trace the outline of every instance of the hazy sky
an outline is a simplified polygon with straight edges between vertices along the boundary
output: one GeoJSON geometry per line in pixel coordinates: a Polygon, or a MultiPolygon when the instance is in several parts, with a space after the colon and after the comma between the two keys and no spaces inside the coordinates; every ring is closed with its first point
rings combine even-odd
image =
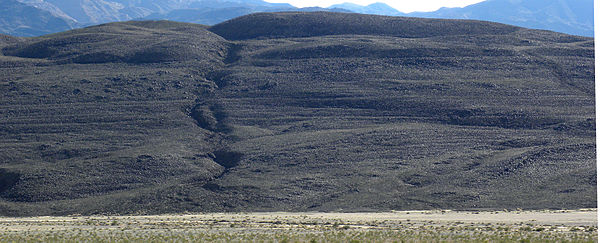
{"type": "Polygon", "coordinates": [[[275,3],[289,3],[297,7],[311,7],[315,6],[324,7],[328,7],[334,4],[349,2],[361,5],[366,5],[377,2],[383,2],[393,7],[402,12],[406,13],[416,11],[434,11],[442,7],[462,7],[484,1],[482,0],[266,0],[264,1],[275,3]]]}

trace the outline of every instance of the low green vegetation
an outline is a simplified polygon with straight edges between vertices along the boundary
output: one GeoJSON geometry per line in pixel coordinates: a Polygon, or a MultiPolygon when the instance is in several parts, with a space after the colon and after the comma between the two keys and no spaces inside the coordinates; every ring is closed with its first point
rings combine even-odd
{"type": "Polygon", "coordinates": [[[473,243],[484,242],[520,242],[527,243],[542,242],[546,243],[561,242],[592,243],[597,241],[597,235],[590,233],[575,234],[571,233],[531,233],[495,231],[481,233],[474,229],[456,229],[450,232],[446,231],[441,232],[436,229],[426,230],[427,231],[397,230],[357,231],[349,230],[330,230],[319,233],[271,232],[260,232],[208,233],[184,231],[172,231],[160,233],[154,232],[114,231],[103,232],[99,231],[64,231],[40,234],[36,233],[10,234],[0,234],[0,241],[7,242],[278,242],[282,243],[303,242],[404,242],[469,242],[473,243]]]}

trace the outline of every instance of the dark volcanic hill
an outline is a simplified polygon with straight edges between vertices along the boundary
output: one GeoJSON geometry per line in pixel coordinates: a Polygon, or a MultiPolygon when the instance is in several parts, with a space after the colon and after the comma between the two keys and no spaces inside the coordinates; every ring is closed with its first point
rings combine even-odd
{"type": "Polygon", "coordinates": [[[596,207],[596,191],[593,39],[486,22],[425,19],[317,12],[253,14],[210,27],[162,21],[112,23],[35,38],[0,37],[0,215],[24,215],[117,213],[121,214],[208,211],[363,211],[408,209],[557,208],[596,207]]]}
{"type": "Polygon", "coordinates": [[[464,20],[444,21],[433,19],[405,18],[371,15],[340,13],[327,13],[301,14],[294,12],[284,12],[279,14],[267,13],[261,13],[243,16],[211,27],[212,31],[230,40],[241,40],[255,38],[278,38],[301,37],[312,37],[332,35],[368,35],[413,38],[422,38],[427,37],[470,34],[475,35],[513,33],[518,27],[488,22],[464,20]]]}

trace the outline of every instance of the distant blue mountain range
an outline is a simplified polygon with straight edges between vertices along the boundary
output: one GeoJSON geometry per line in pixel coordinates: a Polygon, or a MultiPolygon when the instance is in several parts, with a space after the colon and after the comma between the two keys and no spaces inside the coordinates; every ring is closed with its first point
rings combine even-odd
{"type": "Polygon", "coordinates": [[[376,3],[366,6],[347,3],[334,5],[328,8],[296,8],[289,4],[271,3],[260,0],[0,0],[0,33],[18,36],[37,36],[97,24],[138,19],[162,19],[212,25],[240,16],[257,12],[296,11],[320,11],[351,12],[382,15],[458,19],[471,19],[491,21],[531,28],[543,29],[583,36],[593,36],[593,0],[489,0],[462,8],[445,8],[432,12],[403,13],[383,3],[376,3]]]}
{"type": "Polygon", "coordinates": [[[16,36],[33,36],[47,34],[62,31],[76,27],[77,25],[76,21],[65,17],[57,16],[48,11],[13,0],[0,0],[0,33],[8,34],[16,36]]]}
{"type": "Polygon", "coordinates": [[[346,9],[356,13],[371,14],[397,16],[403,15],[403,13],[388,5],[384,3],[375,3],[365,6],[363,6],[351,3],[345,3],[333,5],[328,8],[335,8],[346,9]]]}
{"type": "Polygon", "coordinates": [[[594,37],[594,0],[488,0],[483,2],[462,8],[443,8],[437,11],[433,12],[411,13],[403,16],[457,19],[468,19],[483,20],[497,22],[530,28],[550,30],[569,34],[594,37]]]}

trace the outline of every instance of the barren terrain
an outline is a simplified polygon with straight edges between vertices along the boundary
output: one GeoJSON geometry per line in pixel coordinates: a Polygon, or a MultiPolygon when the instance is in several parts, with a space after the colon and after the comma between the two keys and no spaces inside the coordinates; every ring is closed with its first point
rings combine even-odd
{"type": "Polygon", "coordinates": [[[112,23],[34,38],[0,37],[0,215],[9,216],[125,214],[155,214],[193,212],[319,211],[374,212],[394,210],[473,209],[571,209],[596,207],[596,145],[594,93],[594,39],[481,21],[425,19],[322,12],[310,13],[287,12],[254,14],[211,26],[162,21],[137,21],[112,23]]]}

